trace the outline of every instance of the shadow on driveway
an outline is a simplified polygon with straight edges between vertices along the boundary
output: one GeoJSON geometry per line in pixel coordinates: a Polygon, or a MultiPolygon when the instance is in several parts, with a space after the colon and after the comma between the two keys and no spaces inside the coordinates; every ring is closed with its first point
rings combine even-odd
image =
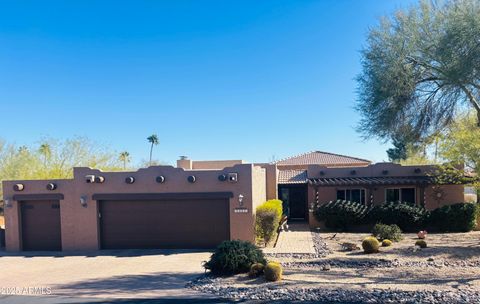
{"type": "Polygon", "coordinates": [[[171,255],[187,253],[192,253],[213,252],[213,250],[198,249],[200,250],[192,249],[130,249],[128,250],[103,250],[81,251],[30,251],[8,252],[0,249],[0,258],[5,257],[22,257],[26,258],[39,257],[52,257],[56,258],[69,257],[95,257],[102,256],[125,257],[134,257],[156,255],[162,255],[166,256],[171,255]]]}
{"type": "Polygon", "coordinates": [[[185,288],[185,284],[199,276],[198,272],[178,273],[180,272],[159,272],[155,273],[142,275],[125,275],[99,279],[93,279],[62,285],[52,286],[52,292],[56,295],[70,295],[92,297],[106,295],[130,294],[149,295],[153,293],[157,293],[162,296],[173,295],[171,296],[185,295],[186,297],[190,294],[197,296],[201,293],[185,288]]]}
{"type": "Polygon", "coordinates": [[[0,298],[0,304],[23,304],[27,303],[32,304],[84,304],[88,303],[97,304],[103,303],[110,304],[126,304],[135,303],[146,304],[169,303],[183,303],[187,304],[208,303],[216,304],[225,303],[240,303],[244,301],[236,301],[218,298],[193,298],[189,299],[175,298],[140,299],[116,299],[112,300],[106,299],[62,297],[46,296],[5,296],[0,298]]]}

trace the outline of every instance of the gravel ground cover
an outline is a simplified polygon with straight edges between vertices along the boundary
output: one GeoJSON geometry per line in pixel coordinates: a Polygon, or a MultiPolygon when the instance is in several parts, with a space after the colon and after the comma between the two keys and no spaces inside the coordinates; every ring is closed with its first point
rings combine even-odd
{"type": "Polygon", "coordinates": [[[285,288],[284,286],[273,283],[265,283],[259,286],[247,287],[226,286],[221,278],[217,278],[206,276],[191,283],[189,287],[199,291],[211,293],[224,298],[232,298],[236,300],[263,300],[306,301],[314,301],[317,303],[436,303],[478,303],[480,299],[480,291],[476,290],[460,289],[454,292],[441,290],[436,291],[428,290],[417,290],[413,291],[393,289],[373,289],[365,290],[316,287],[285,288]]]}
{"type": "Polygon", "coordinates": [[[430,234],[427,238],[428,247],[424,249],[415,248],[416,235],[405,234],[404,239],[390,247],[381,248],[381,253],[367,255],[361,251],[346,251],[342,249],[342,243],[349,242],[361,245],[361,240],[369,234],[343,233],[321,233],[313,232],[316,252],[315,256],[303,256],[299,258],[276,256],[271,258],[281,262],[284,268],[284,279],[275,283],[267,282],[262,278],[251,279],[245,274],[228,277],[217,278],[206,275],[189,284],[190,288],[228,298],[252,300],[293,300],[314,301],[326,303],[480,303],[480,232],[448,234],[430,234]]]}

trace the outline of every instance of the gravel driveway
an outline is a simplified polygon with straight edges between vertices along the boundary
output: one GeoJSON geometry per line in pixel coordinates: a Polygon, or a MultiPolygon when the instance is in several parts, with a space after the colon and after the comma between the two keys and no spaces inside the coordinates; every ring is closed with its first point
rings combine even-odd
{"type": "Polygon", "coordinates": [[[28,255],[0,252],[0,301],[7,302],[13,293],[24,296],[41,293],[58,296],[112,299],[113,298],[157,298],[161,297],[176,298],[194,298],[211,297],[184,287],[186,283],[204,273],[201,262],[208,259],[211,253],[207,252],[177,251],[132,250],[130,251],[109,251],[76,253],[72,255],[37,253],[29,253],[28,255]]]}

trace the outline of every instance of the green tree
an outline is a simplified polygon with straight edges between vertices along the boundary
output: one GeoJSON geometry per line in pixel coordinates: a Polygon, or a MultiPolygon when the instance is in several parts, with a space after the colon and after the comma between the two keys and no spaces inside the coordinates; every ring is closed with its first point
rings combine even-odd
{"type": "Polygon", "coordinates": [[[459,0],[457,1],[433,2],[421,1],[420,4],[407,10],[399,10],[394,15],[384,18],[377,27],[371,29],[368,35],[366,47],[362,51],[362,71],[358,78],[358,101],[356,107],[362,116],[358,130],[366,137],[374,136],[380,139],[387,140],[398,134],[405,134],[409,141],[415,142],[437,134],[453,121],[458,111],[470,106],[476,113],[477,125],[480,125],[480,3],[476,0],[459,0]]]}
{"type": "Polygon", "coordinates": [[[439,142],[439,153],[441,157],[453,163],[464,165],[467,171],[479,172],[480,168],[480,128],[476,128],[476,119],[474,115],[469,115],[460,118],[452,124],[439,142]]]}
{"type": "Polygon", "coordinates": [[[407,151],[407,145],[402,141],[397,138],[392,138],[392,143],[394,147],[389,149],[386,151],[390,161],[395,162],[400,162],[401,160],[405,160],[408,158],[407,151]]]}
{"type": "Polygon", "coordinates": [[[38,152],[43,156],[44,161],[44,165],[45,169],[47,167],[47,163],[49,159],[51,156],[51,149],[50,144],[46,143],[44,143],[40,145],[38,152]]]}
{"type": "Polygon", "coordinates": [[[455,122],[451,124],[438,141],[438,152],[440,157],[447,162],[445,165],[440,166],[440,178],[444,180],[456,183],[469,184],[475,187],[477,191],[477,201],[480,201],[480,182],[478,175],[480,168],[480,128],[477,127],[477,121],[475,113],[470,113],[472,114],[460,116],[455,122]],[[477,174],[472,174],[476,172],[477,174]]]}
{"type": "Polygon", "coordinates": [[[151,144],[150,149],[149,161],[149,165],[152,165],[152,157],[153,149],[154,145],[158,145],[159,144],[159,140],[157,135],[155,134],[150,135],[152,136],[147,137],[148,142],[151,144]]]}
{"type": "Polygon", "coordinates": [[[126,166],[128,162],[130,162],[131,159],[130,156],[129,152],[125,151],[124,151],[120,153],[119,158],[120,160],[123,164],[123,169],[126,170],[126,166]]]}
{"type": "Polygon", "coordinates": [[[46,150],[42,149],[31,149],[26,146],[17,146],[13,144],[8,144],[0,140],[0,197],[2,197],[1,180],[34,179],[73,178],[73,167],[85,166],[105,170],[114,171],[121,170],[122,166],[117,153],[110,151],[108,147],[92,141],[84,137],[75,137],[64,141],[60,141],[52,139],[43,140],[42,143],[49,147],[48,162],[48,166],[45,166],[45,160],[46,150]]]}

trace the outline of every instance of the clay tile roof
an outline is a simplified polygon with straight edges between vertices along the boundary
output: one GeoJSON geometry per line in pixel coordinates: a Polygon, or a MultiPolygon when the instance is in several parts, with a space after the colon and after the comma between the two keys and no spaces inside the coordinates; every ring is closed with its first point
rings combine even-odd
{"type": "Polygon", "coordinates": [[[371,163],[371,161],[354,157],[331,153],[319,151],[312,151],[306,153],[291,157],[287,158],[274,162],[274,164],[281,165],[335,165],[339,166],[344,165],[367,165],[371,163]]]}
{"type": "Polygon", "coordinates": [[[305,170],[279,170],[279,174],[278,181],[279,184],[303,184],[307,183],[307,171],[305,170]]]}

